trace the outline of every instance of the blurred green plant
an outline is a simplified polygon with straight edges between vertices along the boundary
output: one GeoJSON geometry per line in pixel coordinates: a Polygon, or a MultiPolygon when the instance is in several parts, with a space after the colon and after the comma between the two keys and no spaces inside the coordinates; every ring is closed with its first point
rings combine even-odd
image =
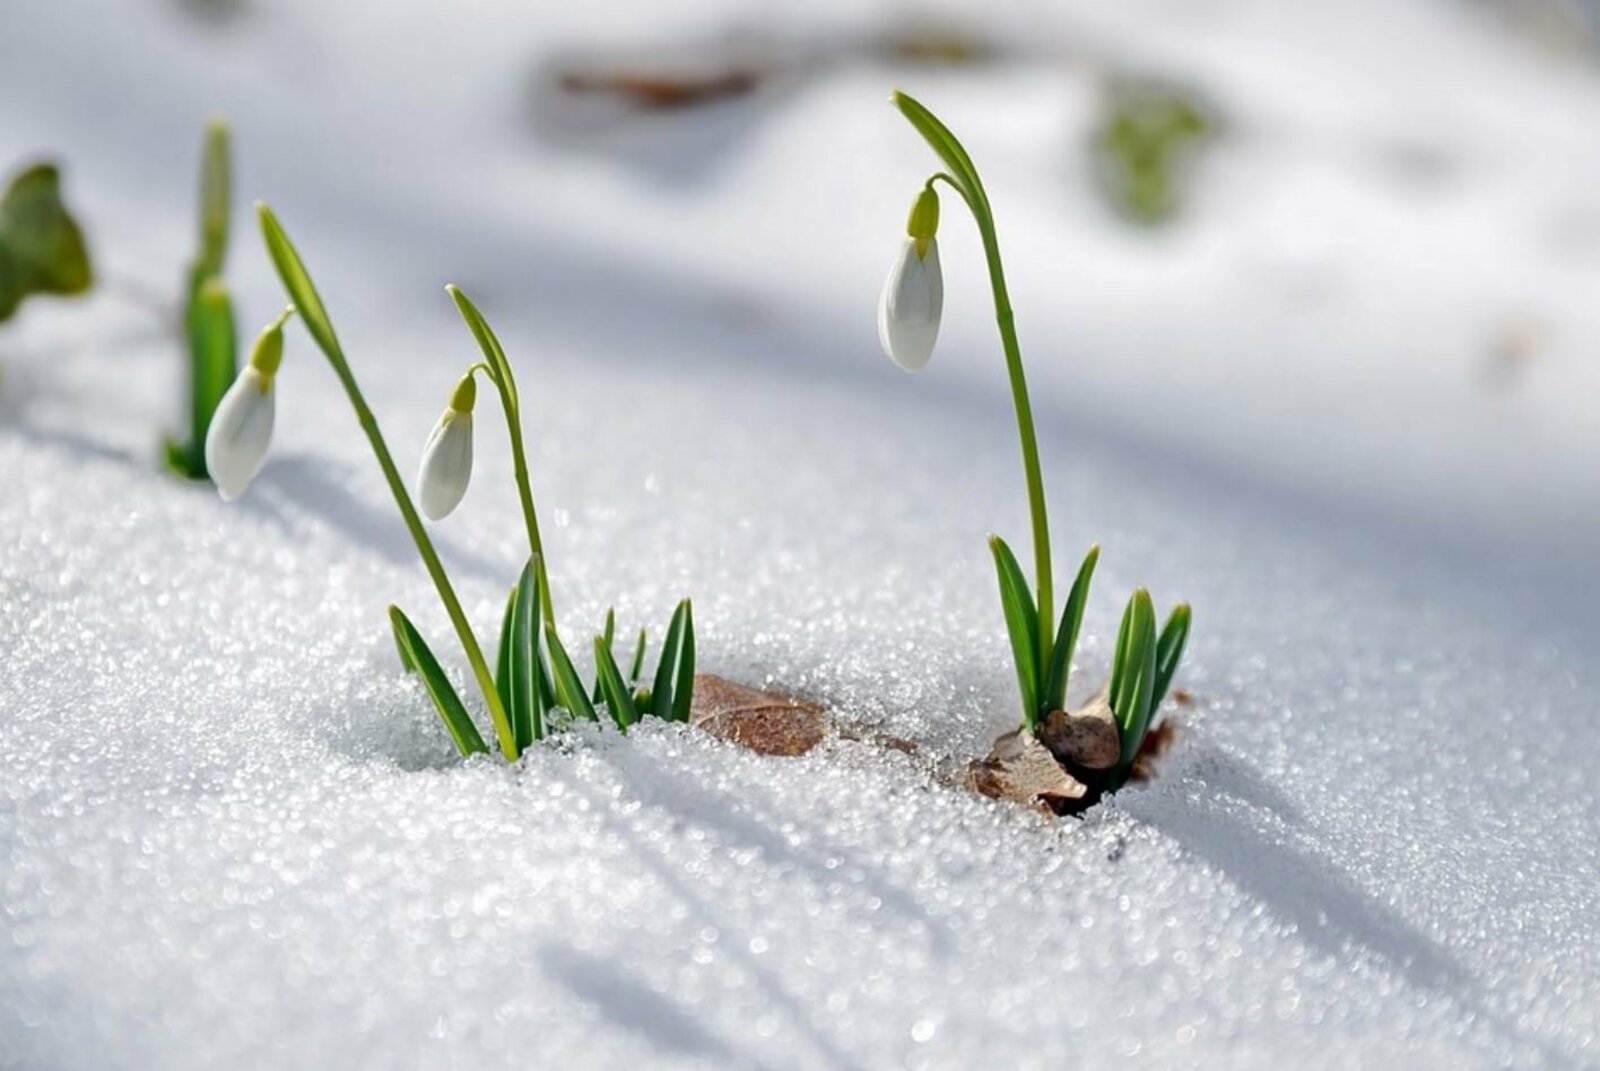
{"type": "Polygon", "coordinates": [[[1184,181],[1196,152],[1216,131],[1216,119],[1196,94],[1181,87],[1146,81],[1121,80],[1111,83],[1104,96],[1102,117],[1090,136],[1096,184],[1111,207],[1125,218],[1143,225],[1158,225],[1174,218],[1181,206],[1184,181]]]}
{"type": "MultiPolygon", "coordinates": [[[[897,91],[893,102],[949,169],[928,177],[916,198],[907,226],[907,238],[885,287],[879,314],[880,337],[888,357],[909,370],[921,368],[930,356],[942,312],[942,280],[936,236],[940,216],[935,184],[942,182],[958,193],[973,215],[984,249],[1017,422],[1032,524],[1035,581],[1032,585],[1007,543],[996,534],[989,538],[1021,698],[1023,727],[1036,735],[1048,714],[1064,708],[1072,660],[1100,547],[1091,547],[1076,575],[1058,623],[1054,617],[1052,561],[1046,505],[1035,425],[990,203],[972,158],[951,131],[919,102],[897,91]]],[[[1125,781],[1181,659],[1192,617],[1187,603],[1176,606],[1158,636],[1151,597],[1142,587],[1131,596],[1124,613],[1107,692],[1120,737],[1121,759],[1109,778],[1112,789],[1125,781]]]]}
{"type": "Polygon", "coordinates": [[[237,374],[236,324],[230,293],[222,276],[227,253],[231,207],[231,176],[228,127],[223,120],[213,120],[206,128],[202,154],[199,201],[199,248],[186,276],[186,300],[183,324],[189,362],[189,437],[182,443],[169,438],[164,445],[166,462],[171,471],[190,479],[201,480],[209,477],[205,455],[206,435],[218,405],[237,374]]]}
{"type": "Polygon", "coordinates": [[[0,199],[0,323],[9,319],[25,299],[35,294],[74,295],[90,289],[94,276],[82,231],[62,201],[58,166],[48,162],[30,165],[11,180],[0,199]]]}
{"type": "MultiPolygon", "coordinates": [[[[293,243],[267,204],[256,205],[266,248],[293,306],[341,383],[455,631],[489,715],[498,749],[511,762],[533,743],[577,720],[599,721],[601,703],[615,726],[624,732],[645,715],[687,721],[693,692],[695,649],[691,604],[684,599],[673,613],[652,680],[643,680],[647,634],[641,629],[625,675],[614,654],[615,614],[609,611],[604,628],[594,639],[595,680],[585,686],[558,634],[522,437],[520,399],[511,366],[497,337],[471,300],[456,286],[446,288],[485,357],[462,375],[424,448],[417,483],[421,512],[402,480],[376,420],[361,391],[318,292],[293,243]],[[491,670],[421,518],[443,520],[460,503],[470,479],[477,375],[486,377],[496,389],[510,438],[516,485],[531,552],[510,594],[501,624],[496,668],[491,670]]],[[[272,428],[272,400],[286,313],[268,327],[246,368],[225,395],[206,439],[206,455],[224,499],[241,493],[264,460],[272,428]]],[[[418,629],[400,608],[391,605],[388,615],[402,664],[419,677],[451,739],[462,756],[489,750],[464,702],[418,629]]]]}

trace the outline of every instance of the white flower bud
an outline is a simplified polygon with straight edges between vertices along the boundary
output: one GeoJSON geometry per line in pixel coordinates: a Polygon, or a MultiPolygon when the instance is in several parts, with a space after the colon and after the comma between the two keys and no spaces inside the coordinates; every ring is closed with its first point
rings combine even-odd
{"type": "Polygon", "coordinates": [[[881,297],[879,313],[880,342],[887,356],[905,370],[914,371],[923,367],[930,359],[938,333],[942,313],[943,285],[936,237],[907,237],[899,257],[891,269],[881,297]]]}
{"type": "Polygon", "coordinates": [[[275,415],[274,376],[264,373],[252,362],[224,394],[213,415],[206,435],[205,454],[207,469],[221,496],[226,501],[240,496],[261,467],[271,440],[275,415]]]}
{"type": "Polygon", "coordinates": [[[475,401],[475,384],[470,370],[457,387],[448,406],[432,430],[424,447],[417,479],[417,495],[423,513],[432,521],[442,520],[457,508],[469,486],[473,461],[473,408],[475,401]]]}

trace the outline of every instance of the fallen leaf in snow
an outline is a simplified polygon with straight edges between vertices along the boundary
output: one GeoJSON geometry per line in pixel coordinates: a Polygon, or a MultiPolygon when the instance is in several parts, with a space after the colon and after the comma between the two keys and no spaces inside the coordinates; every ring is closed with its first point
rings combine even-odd
{"type": "Polygon", "coordinates": [[[1120,757],[1120,737],[1110,706],[1104,695],[1098,695],[1078,711],[1053,711],[1046,718],[1039,732],[1039,740],[1060,760],[1091,770],[1104,770],[1115,766],[1120,757]]]}
{"type": "Polygon", "coordinates": [[[820,707],[791,698],[753,689],[711,674],[695,674],[690,716],[691,723],[704,731],[762,754],[792,756],[807,753],[827,735],[828,721],[820,707]]]}
{"type": "Polygon", "coordinates": [[[988,756],[971,764],[969,774],[971,786],[980,794],[1029,804],[1080,799],[1088,791],[1087,786],[1070,776],[1051,753],[1029,731],[1018,729],[1003,735],[996,740],[988,756]]]}

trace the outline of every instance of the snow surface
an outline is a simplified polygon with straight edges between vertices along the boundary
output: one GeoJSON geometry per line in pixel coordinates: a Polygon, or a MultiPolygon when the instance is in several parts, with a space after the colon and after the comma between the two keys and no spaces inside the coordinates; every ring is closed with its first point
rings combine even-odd
{"type": "MultiPolygon", "coordinates": [[[[560,49],[690,38],[742,24],[808,41],[880,26],[883,15],[841,2],[784,14],[728,3],[474,6],[472,13],[371,2],[250,6],[234,25],[197,24],[174,5],[22,0],[0,40],[0,161],[57,153],[94,239],[105,285],[86,303],[35,304],[0,334],[0,656],[0,1065],[11,1067],[600,1067],[1595,1066],[1600,1045],[1600,810],[1594,785],[1600,436],[1592,417],[1600,375],[1600,84],[1592,67],[1545,53],[1475,8],[1436,3],[1069,5],[1040,22],[1028,6],[996,8],[996,33],[1031,48],[1022,64],[953,72],[856,62],[739,103],[574,145],[529,128],[530,72],[560,49]],[[660,626],[678,596],[693,593],[705,668],[823,698],[845,726],[915,739],[918,757],[843,740],[800,760],[763,759],[673,726],[536,747],[519,766],[456,760],[423,695],[397,671],[382,608],[398,601],[444,654],[449,632],[331,374],[299,332],[285,358],[274,460],[235,506],[154,470],[155,438],[174,422],[177,355],[159,311],[187,256],[198,124],[215,110],[235,121],[242,196],[269,196],[306,255],[391,443],[407,468],[472,348],[439,286],[463,284],[501,330],[520,373],[560,615],[574,636],[616,602],[623,624],[660,626]],[[1197,696],[1164,779],[1065,823],[966,795],[943,779],[1014,718],[1011,679],[982,535],[1028,530],[1004,387],[970,228],[946,206],[946,337],[926,374],[907,378],[876,354],[872,307],[907,203],[931,160],[882,100],[896,83],[920,94],[965,135],[995,199],[1035,390],[1062,570],[1094,539],[1105,546],[1077,687],[1102,678],[1119,601],[1137,583],[1196,605],[1196,634],[1180,683],[1197,696]],[[1180,227],[1151,237],[1109,221],[1078,180],[1096,79],[1109,63],[1187,75],[1215,97],[1230,123],[1180,227]],[[1535,320],[1546,342],[1509,386],[1486,382],[1493,335],[1518,317],[1535,320]]],[[[501,442],[485,419],[473,491],[437,536],[471,614],[488,634],[524,552],[501,442]]],[[[281,302],[250,228],[240,226],[230,270],[249,324],[281,302]]]]}

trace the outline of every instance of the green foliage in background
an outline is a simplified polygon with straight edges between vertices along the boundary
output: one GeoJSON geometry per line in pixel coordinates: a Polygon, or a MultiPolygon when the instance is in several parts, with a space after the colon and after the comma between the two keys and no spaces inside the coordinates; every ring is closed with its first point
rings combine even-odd
{"type": "Polygon", "coordinates": [[[26,169],[11,180],[0,200],[0,323],[9,319],[25,299],[35,294],[73,295],[86,291],[93,283],[93,273],[82,231],[61,200],[59,169],[52,163],[38,163],[26,169]]]}
{"type": "Polygon", "coordinates": [[[231,176],[228,126],[218,119],[207,126],[202,158],[199,204],[199,250],[187,273],[184,325],[189,367],[189,438],[182,443],[169,439],[164,446],[168,468],[189,479],[207,479],[205,456],[206,433],[215,410],[237,374],[237,344],[235,319],[230,293],[223,277],[228,243],[231,200],[231,176]]]}
{"type": "Polygon", "coordinates": [[[1140,225],[1157,225],[1173,219],[1181,207],[1184,182],[1197,150],[1216,132],[1217,123],[1211,112],[1194,93],[1179,87],[1146,82],[1115,82],[1106,91],[1101,119],[1091,134],[1091,153],[1097,187],[1116,213],[1140,225]]]}

